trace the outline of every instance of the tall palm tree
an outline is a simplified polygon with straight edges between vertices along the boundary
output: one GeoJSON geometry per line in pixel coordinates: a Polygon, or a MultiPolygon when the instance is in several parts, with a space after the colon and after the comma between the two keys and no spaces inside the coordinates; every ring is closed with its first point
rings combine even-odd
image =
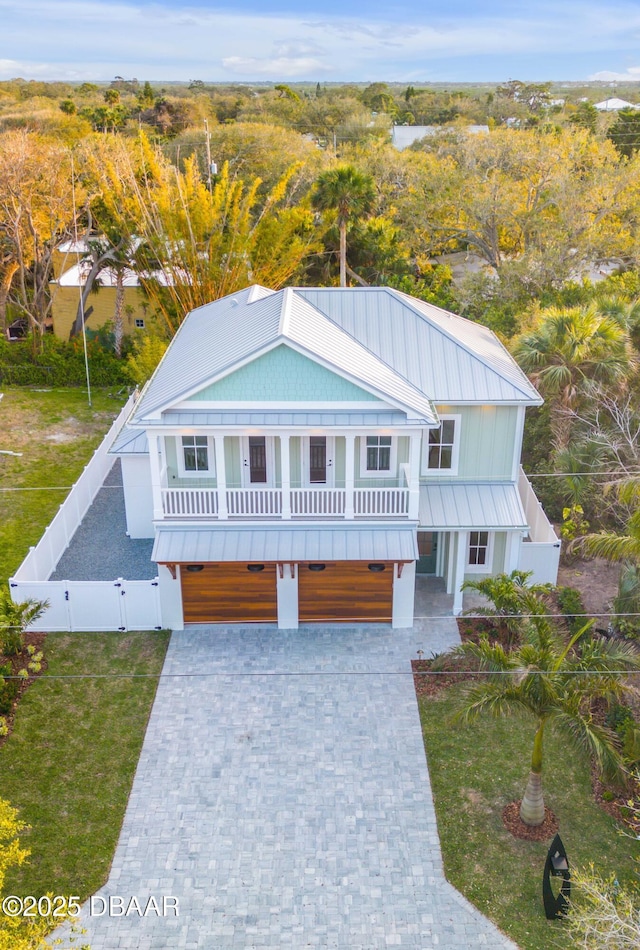
{"type": "Polygon", "coordinates": [[[543,312],[543,319],[536,329],[521,336],[515,343],[513,353],[522,368],[551,400],[552,428],[557,448],[562,449],[568,444],[570,425],[568,411],[575,408],[587,381],[593,380],[608,384],[623,384],[633,364],[629,351],[629,336],[626,328],[617,316],[601,313],[596,303],[586,307],[563,308],[552,307],[543,312]]]}
{"type": "Polygon", "coordinates": [[[533,615],[522,629],[523,644],[510,652],[484,638],[478,644],[466,642],[453,651],[459,656],[473,657],[487,675],[465,692],[458,718],[470,723],[485,712],[502,717],[525,711],[533,716],[536,724],[529,777],[520,809],[521,820],[532,827],[543,823],[545,812],[541,778],[543,759],[543,740],[547,727],[556,728],[576,748],[591,753],[602,773],[612,776],[621,774],[622,765],[612,732],[592,720],[591,701],[600,697],[608,701],[618,698],[627,690],[623,671],[640,669],[640,656],[628,643],[588,637],[589,622],[567,642],[545,617],[533,615]]]}
{"type": "Polygon", "coordinates": [[[346,287],[347,264],[346,259],[346,236],[348,227],[351,221],[369,213],[373,206],[376,196],[374,181],[372,177],[359,171],[352,165],[344,165],[324,172],[317,179],[312,199],[313,206],[319,211],[335,211],[340,235],[340,287],[346,287]]]}

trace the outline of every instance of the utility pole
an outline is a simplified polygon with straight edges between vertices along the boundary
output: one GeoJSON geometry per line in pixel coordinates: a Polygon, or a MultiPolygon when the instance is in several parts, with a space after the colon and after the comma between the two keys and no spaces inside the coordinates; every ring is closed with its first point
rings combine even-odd
{"type": "Polygon", "coordinates": [[[207,167],[207,178],[209,191],[212,193],[211,153],[210,142],[210,133],[207,118],[204,119],[206,145],[207,167]]]}

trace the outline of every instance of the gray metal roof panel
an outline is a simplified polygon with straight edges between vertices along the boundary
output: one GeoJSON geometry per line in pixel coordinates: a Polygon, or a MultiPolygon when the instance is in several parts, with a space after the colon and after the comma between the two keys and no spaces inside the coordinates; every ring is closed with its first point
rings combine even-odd
{"type": "Polygon", "coordinates": [[[109,449],[109,454],[121,455],[128,454],[148,454],[148,442],[146,432],[130,428],[125,424],[109,449]]]}
{"type": "Polygon", "coordinates": [[[389,365],[383,354],[375,354],[345,330],[293,290],[288,289],[267,295],[263,287],[249,289],[192,311],[184,321],[136,407],[135,420],[141,420],[232,369],[239,362],[279,342],[292,343],[313,358],[319,358],[349,378],[406,407],[414,419],[427,424],[437,424],[437,417],[430,398],[420,389],[389,365]]]}
{"type": "Polygon", "coordinates": [[[418,557],[416,529],[412,527],[400,528],[279,528],[238,528],[234,527],[185,530],[157,529],[151,560],[162,563],[241,561],[291,562],[314,560],[358,560],[412,561],[418,557]]]}
{"type": "Polygon", "coordinates": [[[381,356],[402,375],[438,403],[473,402],[518,402],[538,405],[542,400],[523,372],[491,331],[480,325],[389,288],[298,288],[297,293],[306,298],[375,353],[381,356]]]}
{"type": "Polygon", "coordinates": [[[430,483],[420,487],[419,520],[421,527],[448,530],[526,529],[528,525],[517,487],[513,483],[486,484],[452,483],[442,484],[430,483]]]}
{"type": "MultiPolygon", "coordinates": [[[[404,426],[416,425],[409,421],[403,412],[307,412],[303,410],[298,411],[282,412],[274,410],[254,411],[218,411],[206,410],[194,411],[176,410],[163,413],[161,418],[154,422],[159,426],[231,426],[243,427],[250,426],[299,427],[345,426],[371,427],[404,426]]],[[[155,423],[150,421],[149,428],[155,423]]]]}

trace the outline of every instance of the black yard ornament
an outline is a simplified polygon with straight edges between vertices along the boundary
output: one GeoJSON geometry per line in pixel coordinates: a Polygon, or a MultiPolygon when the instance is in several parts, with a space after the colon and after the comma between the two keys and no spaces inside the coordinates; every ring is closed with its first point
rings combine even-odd
{"type": "Polygon", "coordinates": [[[549,849],[544,868],[542,889],[545,912],[547,919],[552,920],[566,916],[568,911],[571,888],[569,866],[566,852],[560,837],[557,833],[549,849]],[[562,877],[562,882],[558,894],[554,893],[550,877],[562,877]]]}

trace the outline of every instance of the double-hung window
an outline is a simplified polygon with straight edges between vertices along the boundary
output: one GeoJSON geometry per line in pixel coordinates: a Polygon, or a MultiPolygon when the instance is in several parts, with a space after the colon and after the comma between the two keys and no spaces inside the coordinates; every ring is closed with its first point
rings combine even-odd
{"type": "Polygon", "coordinates": [[[442,416],[440,426],[436,429],[429,429],[423,444],[423,475],[440,474],[457,475],[458,463],[460,427],[460,416],[442,416]]]}
{"type": "Polygon", "coordinates": [[[493,533],[486,531],[471,531],[469,534],[469,540],[467,564],[467,568],[470,572],[487,573],[491,572],[493,533]]]}
{"type": "Polygon", "coordinates": [[[212,460],[208,436],[196,435],[181,436],[182,464],[182,474],[187,475],[206,475],[211,474],[212,468],[212,460]]]}
{"type": "Polygon", "coordinates": [[[371,474],[386,474],[388,475],[392,473],[392,436],[366,436],[364,451],[364,472],[371,474]]]}

